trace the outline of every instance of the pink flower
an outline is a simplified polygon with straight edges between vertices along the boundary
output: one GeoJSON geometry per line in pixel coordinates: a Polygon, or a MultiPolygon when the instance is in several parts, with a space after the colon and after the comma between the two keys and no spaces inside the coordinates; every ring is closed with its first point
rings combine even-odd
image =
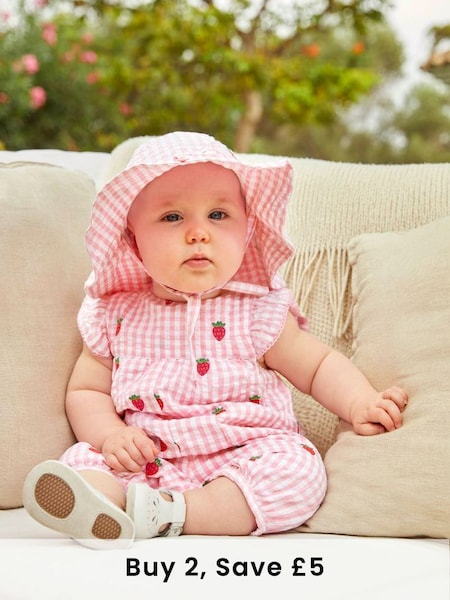
{"type": "Polygon", "coordinates": [[[71,62],[75,59],[75,55],[72,49],[62,54],[61,59],[62,62],[65,63],[71,62]]]}
{"type": "Polygon", "coordinates": [[[36,9],[43,8],[47,5],[48,0],[35,0],[34,4],[36,9]]]}
{"type": "Polygon", "coordinates": [[[92,64],[96,63],[98,58],[96,53],[91,50],[89,50],[82,53],[80,58],[81,62],[85,63],[92,64]]]}
{"type": "Polygon", "coordinates": [[[9,96],[8,94],[4,92],[0,92],[0,104],[7,104],[9,101],[9,96]]]}
{"type": "Polygon", "coordinates": [[[1,20],[6,23],[10,20],[11,16],[11,13],[5,11],[1,13],[1,20]]]}
{"type": "Polygon", "coordinates": [[[48,45],[53,46],[57,43],[57,29],[55,23],[45,23],[42,28],[42,32],[41,37],[48,45]]]}
{"type": "Polygon", "coordinates": [[[86,75],[86,82],[89,84],[93,84],[97,83],[100,79],[100,74],[98,71],[94,71],[89,73],[86,75]]]}
{"type": "Polygon", "coordinates": [[[81,38],[84,43],[89,44],[93,42],[94,40],[94,36],[92,33],[88,32],[87,32],[82,35],[82,38],[81,38]]]}
{"type": "Polygon", "coordinates": [[[32,54],[27,54],[22,56],[21,62],[25,72],[31,75],[37,73],[39,70],[39,62],[36,56],[32,54]]]}
{"type": "Polygon", "coordinates": [[[61,59],[63,63],[71,62],[77,59],[80,49],[80,45],[78,44],[72,44],[71,48],[69,50],[62,54],[61,59]]]}
{"type": "Polygon", "coordinates": [[[129,104],[125,102],[124,102],[119,105],[119,110],[122,115],[127,116],[131,115],[133,111],[132,106],[129,104]]]}
{"type": "Polygon", "coordinates": [[[45,89],[40,86],[35,86],[30,89],[30,106],[34,109],[38,109],[45,105],[47,99],[47,95],[45,89]]]}

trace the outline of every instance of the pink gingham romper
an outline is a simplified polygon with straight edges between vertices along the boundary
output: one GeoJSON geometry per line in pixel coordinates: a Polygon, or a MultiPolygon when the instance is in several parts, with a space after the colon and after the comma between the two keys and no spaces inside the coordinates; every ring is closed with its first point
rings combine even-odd
{"type": "MultiPolygon", "coordinates": [[[[87,285],[87,295],[80,310],[78,322],[83,339],[93,354],[114,360],[111,395],[117,411],[127,424],[143,428],[160,449],[158,458],[144,467],[139,474],[111,472],[100,452],[86,443],[78,443],[65,452],[61,460],[76,469],[97,469],[112,473],[126,489],[131,481],[144,482],[155,488],[163,487],[182,492],[199,487],[219,477],[226,477],[235,482],[244,494],[258,524],[254,535],[288,530],[301,524],[318,509],[326,490],[325,468],[318,452],[302,434],[293,412],[290,392],[276,373],[264,366],[264,355],[281,335],[289,310],[297,316],[300,326],[304,326],[304,320],[294,305],[290,293],[275,275],[268,278],[255,260],[256,253],[250,249],[251,263],[245,264],[230,282],[225,282],[220,295],[206,300],[200,295],[185,296],[177,302],[160,299],[152,293],[151,279],[143,273],[138,260],[124,235],[108,245],[105,241],[110,235],[105,224],[102,231],[90,231],[94,271],[87,285]]],[[[110,205],[115,210],[116,230],[125,230],[125,221],[117,217],[117,200],[122,194],[109,193],[110,205]]],[[[203,148],[205,135],[180,133],[182,142],[192,134],[191,147],[198,141],[203,148]]],[[[132,191],[122,210],[125,217],[135,195],[132,191]]],[[[187,155],[193,163],[196,157],[192,147],[187,155]]],[[[247,203],[252,188],[244,185],[247,203]]],[[[279,244],[278,253],[283,256],[283,245],[279,244]]],[[[146,170],[145,183],[152,180],[146,170]]],[[[148,164],[156,162],[154,152],[148,164]]],[[[106,223],[104,205],[101,220],[106,223]]]]}

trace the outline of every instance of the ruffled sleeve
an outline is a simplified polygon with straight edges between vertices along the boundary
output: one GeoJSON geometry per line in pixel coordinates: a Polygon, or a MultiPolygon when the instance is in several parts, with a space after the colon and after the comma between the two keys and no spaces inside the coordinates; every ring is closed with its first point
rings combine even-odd
{"type": "Polygon", "coordinates": [[[106,302],[101,299],[94,299],[86,295],[78,314],[78,326],[83,340],[93,354],[105,358],[112,358],[106,324],[106,320],[105,316],[106,310],[106,302]]]}
{"type": "Polygon", "coordinates": [[[252,317],[251,327],[252,337],[256,354],[258,358],[262,357],[273,345],[282,333],[287,319],[288,312],[291,312],[295,317],[300,328],[307,329],[307,320],[301,313],[293,300],[291,292],[288,288],[284,288],[271,291],[262,297],[255,299],[252,317]]]}

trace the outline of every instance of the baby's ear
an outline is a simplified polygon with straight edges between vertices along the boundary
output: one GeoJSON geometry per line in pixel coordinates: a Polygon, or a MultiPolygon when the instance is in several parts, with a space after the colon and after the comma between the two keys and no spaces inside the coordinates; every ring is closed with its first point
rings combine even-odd
{"type": "Polygon", "coordinates": [[[128,223],[126,228],[124,231],[123,236],[130,248],[136,255],[139,259],[140,260],[142,260],[142,258],[139,251],[134,233],[129,223],[128,223]]]}

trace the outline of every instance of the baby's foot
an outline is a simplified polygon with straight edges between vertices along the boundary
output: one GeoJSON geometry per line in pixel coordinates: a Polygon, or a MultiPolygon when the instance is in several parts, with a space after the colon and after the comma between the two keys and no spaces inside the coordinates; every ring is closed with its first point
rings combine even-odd
{"type": "Polygon", "coordinates": [[[164,489],[154,490],[146,484],[132,484],[128,487],[126,512],[134,522],[136,539],[146,539],[161,536],[176,536],[181,534],[186,515],[186,506],[183,494],[164,489]]]}

